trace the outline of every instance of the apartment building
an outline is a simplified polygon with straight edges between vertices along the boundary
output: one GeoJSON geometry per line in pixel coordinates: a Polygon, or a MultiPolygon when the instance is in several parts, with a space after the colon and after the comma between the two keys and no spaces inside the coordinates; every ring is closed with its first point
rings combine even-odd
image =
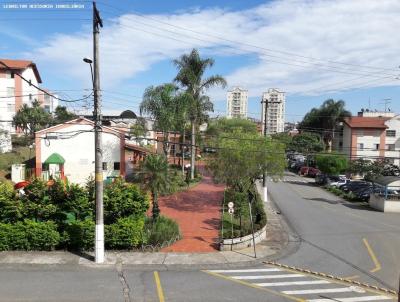
{"type": "Polygon", "coordinates": [[[248,107],[248,91],[239,87],[235,87],[227,92],[227,118],[245,118],[247,117],[248,107]]]}
{"type": "Polygon", "coordinates": [[[266,116],[267,122],[266,124],[267,128],[266,130],[267,134],[273,134],[277,133],[284,132],[285,128],[285,93],[275,88],[271,88],[262,94],[262,98],[261,105],[262,103],[261,117],[263,128],[264,133],[265,118],[266,116]]]}
{"type": "Polygon", "coordinates": [[[38,100],[48,112],[52,112],[58,104],[58,101],[35,88],[33,85],[37,86],[43,82],[38,71],[36,64],[31,61],[23,60],[18,60],[0,59],[0,61],[10,68],[7,68],[0,63],[0,128],[10,133],[15,133],[15,129],[12,125],[12,120],[16,112],[25,104],[31,105],[34,100],[38,100]],[[18,74],[22,75],[28,82],[24,81],[18,74]]]}
{"type": "Polygon", "coordinates": [[[400,115],[396,115],[392,114],[384,116],[380,115],[368,115],[366,116],[356,116],[344,119],[343,125],[343,131],[338,140],[337,150],[348,155],[350,159],[364,158],[373,160],[381,158],[386,158],[392,163],[399,165],[400,163],[400,115]]]}

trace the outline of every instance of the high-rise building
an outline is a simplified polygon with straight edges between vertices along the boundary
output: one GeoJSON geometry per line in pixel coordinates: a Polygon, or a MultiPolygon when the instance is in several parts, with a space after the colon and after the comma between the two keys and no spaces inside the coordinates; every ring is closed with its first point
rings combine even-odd
{"type": "Polygon", "coordinates": [[[264,133],[265,117],[265,109],[267,104],[267,110],[266,114],[267,120],[267,134],[273,134],[277,133],[284,132],[285,120],[285,93],[275,88],[271,88],[267,90],[269,91],[263,93],[262,98],[262,117],[261,115],[263,133],[264,133]]]}
{"type": "Polygon", "coordinates": [[[227,117],[230,118],[246,118],[247,116],[248,100],[248,91],[239,87],[235,87],[227,92],[227,117]]]}

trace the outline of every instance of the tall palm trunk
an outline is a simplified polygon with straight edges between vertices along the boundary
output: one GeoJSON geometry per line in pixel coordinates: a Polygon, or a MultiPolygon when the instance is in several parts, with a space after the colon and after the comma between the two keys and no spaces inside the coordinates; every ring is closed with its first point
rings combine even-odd
{"type": "Polygon", "coordinates": [[[182,144],[180,149],[181,153],[182,161],[182,175],[185,176],[185,170],[184,161],[185,141],[185,137],[186,131],[185,133],[185,128],[183,128],[182,144]]]}
{"type": "Polygon", "coordinates": [[[191,140],[191,180],[195,179],[194,178],[195,164],[196,149],[195,144],[195,137],[196,127],[194,119],[192,122],[191,120],[191,133],[192,131],[191,140]]]}
{"type": "Polygon", "coordinates": [[[155,191],[152,192],[153,197],[153,201],[152,214],[152,218],[154,221],[158,219],[160,212],[160,210],[158,204],[158,193],[155,191]]]}

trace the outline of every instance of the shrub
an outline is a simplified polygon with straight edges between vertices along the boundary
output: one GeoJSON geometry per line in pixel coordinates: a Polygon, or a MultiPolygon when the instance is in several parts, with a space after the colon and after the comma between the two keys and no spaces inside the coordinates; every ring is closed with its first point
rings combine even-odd
{"type": "Polygon", "coordinates": [[[15,198],[15,192],[11,183],[5,182],[0,182],[0,222],[8,223],[9,222],[14,222],[21,219],[23,215],[22,210],[22,205],[19,199],[15,198]]]}
{"type": "Polygon", "coordinates": [[[56,229],[56,225],[52,221],[42,222],[35,222],[31,220],[23,220],[25,221],[20,221],[14,224],[0,224],[0,250],[52,250],[60,243],[60,236],[56,229]]]}
{"type": "Polygon", "coordinates": [[[94,200],[89,200],[89,196],[88,191],[76,184],[67,185],[67,189],[65,199],[62,205],[63,210],[68,213],[73,213],[75,219],[79,220],[83,220],[87,218],[91,218],[94,214],[94,200]]]}
{"type": "Polygon", "coordinates": [[[119,218],[116,223],[109,225],[105,225],[105,236],[106,246],[112,249],[130,249],[137,246],[142,243],[143,235],[144,219],[119,218]]]}
{"type": "Polygon", "coordinates": [[[106,224],[114,224],[119,218],[130,217],[143,217],[149,207],[149,200],[147,195],[140,191],[139,187],[136,185],[127,183],[121,179],[116,179],[113,183],[107,186],[104,191],[104,216],[106,224]]]}
{"type": "Polygon", "coordinates": [[[164,216],[160,216],[155,222],[151,218],[147,218],[145,224],[145,235],[146,237],[145,242],[150,245],[157,246],[163,246],[168,245],[179,239],[180,239],[181,235],[180,231],[179,226],[174,220],[164,216]]]}
{"type": "Polygon", "coordinates": [[[63,234],[64,245],[71,249],[76,250],[93,250],[94,245],[95,233],[95,223],[91,219],[87,219],[83,221],[73,221],[66,225],[65,230],[63,234]]]}

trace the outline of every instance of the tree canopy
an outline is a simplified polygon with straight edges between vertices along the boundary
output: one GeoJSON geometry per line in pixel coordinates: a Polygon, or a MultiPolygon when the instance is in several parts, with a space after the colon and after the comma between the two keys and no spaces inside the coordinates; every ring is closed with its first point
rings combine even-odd
{"type": "Polygon", "coordinates": [[[65,123],[66,122],[74,119],[77,118],[77,115],[69,111],[68,111],[67,107],[63,106],[57,106],[54,112],[54,117],[53,119],[55,124],[65,123]]]}
{"type": "Polygon", "coordinates": [[[315,156],[316,163],[319,170],[324,173],[330,175],[337,175],[346,171],[348,167],[348,160],[346,156],[341,154],[327,153],[320,153],[315,156]]]}
{"type": "Polygon", "coordinates": [[[184,54],[173,61],[178,70],[178,72],[174,80],[184,91],[185,89],[187,104],[187,116],[191,123],[191,143],[192,147],[191,158],[191,178],[194,179],[195,157],[196,151],[195,140],[196,130],[198,125],[208,120],[208,112],[213,111],[213,104],[205,93],[206,90],[215,86],[226,87],[226,81],[221,75],[213,75],[205,78],[205,73],[207,69],[212,67],[214,63],[214,60],[210,58],[201,58],[198,50],[194,49],[188,54],[184,54]]]}
{"type": "Polygon", "coordinates": [[[256,133],[248,133],[238,129],[230,133],[224,132],[218,139],[217,146],[218,150],[215,156],[209,160],[208,165],[214,175],[214,179],[218,182],[223,182],[241,192],[246,192],[266,169],[271,177],[282,176],[286,163],[284,145],[269,138],[263,137],[256,133]]]}
{"type": "Polygon", "coordinates": [[[351,116],[351,113],[345,109],[345,102],[341,100],[336,101],[332,99],[328,99],[318,108],[314,108],[305,115],[302,121],[299,125],[299,129],[305,131],[312,131],[319,134],[323,139],[326,146],[326,150],[331,153],[332,147],[332,142],[334,135],[335,130],[337,123],[341,121],[346,117],[351,116]]]}
{"type": "Polygon", "coordinates": [[[32,107],[25,104],[17,111],[13,118],[13,123],[15,127],[21,128],[25,135],[29,135],[33,136],[35,132],[44,128],[50,124],[51,120],[51,115],[42,108],[37,100],[32,102],[32,107]]]}

